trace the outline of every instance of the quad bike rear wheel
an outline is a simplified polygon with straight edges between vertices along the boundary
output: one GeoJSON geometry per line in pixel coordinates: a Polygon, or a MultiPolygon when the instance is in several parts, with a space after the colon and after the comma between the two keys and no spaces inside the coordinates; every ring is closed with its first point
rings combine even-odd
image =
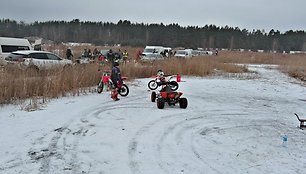
{"type": "Polygon", "coordinates": [[[186,109],[188,105],[188,103],[187,98],[180,98],[179,100],[179,104],[180,108],[186,109]]]}

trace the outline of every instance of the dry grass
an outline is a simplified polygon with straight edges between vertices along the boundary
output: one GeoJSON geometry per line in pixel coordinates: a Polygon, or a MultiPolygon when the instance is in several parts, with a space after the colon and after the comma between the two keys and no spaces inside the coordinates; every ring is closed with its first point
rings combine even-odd
{"type": "Polygon", "coordinates": [[[302,81],[306,81],[306,56],[302,56],[298,57],[299,56],[292,58],[286,61],[286,64],[283,64],[280,66],[280,70],[285,73],[286,73],[290,76],[294,78],[298,79],[302,81]]]}
{"type": "Polygon", "coordinates": [[[218,60],[211,57],[196,57],[189,59],[181,59],[173,58],[164,60],[156,61],[152,63],[147,62],[145,63],[136,63],[138,64],[130,63],[122,66],[122,74],[130,77],[131,78],[139,78],[150,77],[156,74],[159,69],[163,70],[165,73],[171,75],[176,74],[180,74],[192,76],[208,76],[216,73],[221,71],[224,73],[243,73],[248,71],[244,66],[239,66],[232,64],[224,63],[220,63],[218,60]]]}
{"type": "MultiPolygon", "coordinates": [[[[46,70],[37,72],[31,71],[21,70],[13,66],[5,68],[1,74],[0,87],[1,88],[0,95],[0,103],[2,104],[13,103],[17,101],[30,98],[35,99],[40,96],[44,100],[51,98],[59,97],[69,95],[78,95],[89,91],[94,91],[92,87],[97,85],[101,76],[103,71],[98,71],[98,65],[94,63],[92,64],[79,64],[65,69],[63,68],[59,68],[52,70],[46,70]]],[[[244,71],[243,68],[229,64],[227,65],[210,58],[195,58],[191,59],[180,60],[176,59],[169,59],[152,63],[137,63],[131,62],[121,66],[122,75],[126,76],[130,79],[148,77],[155,75],[158,69],[161,69],[168,74],[178,74],[200,76],[205,76],[213,74],[216,69],[219,69],[225,72],[234,72],[236,73],[244,71]]],[[[103,70],[110,70],[110,66],[106,65],[103,70]]]]}
{"type": "MultiPolygon", "coordinates": [[[[122,75],[126,76],[130,79],[149,77],[155,75],[158,69],[162,69],[167,74],[177,74],[195,76],[210,76],[216,74],[227,74],[228,77],[233,75],[237,77],[247,72],[247,67],[235,65],[238,64],[279,64],[283,72],[287,73],[291,76],[302,80],[306,80],[306,55],[271,54],[267,53],[239,52],[224,52],[220,51],[218,56],[209,56],[197,57],[189,59],[178,59],[174,58],[150,63],[137,63],[131,62],[121,66],[122,75]]],[[[96,89],[92,88],[97,85],[102,71],[98,71],[98,65],[94,63],[92,64],[83,64],[73,66],[67,69],[60,68],[52,70],[35,72],[21,70],[15,67],[6,67],[0,71],[0,104],[16,103],[21,100],[30,99],[35,103],[39,97],[43,101],[53,98],[70,95],[80,95],[81,93],[92,92],[96,89]]],[[[133,60],[139,48],[131,48],[127,47],[120,50],[127,49],[133,60]]],[[[65,50],[66,46],[52,47],[57,50],[65,50]]],[[[81,47],[75,48],[81,53],[85,47],[81,47]]],[[[105,66],[103,70],[110,70],[109,66],[105,66]]],[[[102,49],[110,49],[104,47],[102,49]]]]}
{"type": "Polygon", "coordinates": [[[218,57],[219,62],[232,63],[257,64],[271,64],[280,65],[279,69],[284,73],[285,73],[294,78],[301,79],[299,80],[306,81],[306,54],[284,54],[278,53],[274,54],[270,53],[265,53],[243,52],[221,52],[221,53],[218,57]]]}
{"type": "Polygon", "coordinates": [[[97,80],[99,76],[93,64],[90,64],[82,66],[77,65],[66,69],[62,68],[58,68],[53,70],[47,70],[38,72],[21,70],[11,67],[8,69],[4,69],[0,74],[0,104],[10,103],[20,100],[35,97],[51,98],[63,96],[68,95],[78,95],[82,92],[89,91],[93,85],[97,83],[97,80]]]}

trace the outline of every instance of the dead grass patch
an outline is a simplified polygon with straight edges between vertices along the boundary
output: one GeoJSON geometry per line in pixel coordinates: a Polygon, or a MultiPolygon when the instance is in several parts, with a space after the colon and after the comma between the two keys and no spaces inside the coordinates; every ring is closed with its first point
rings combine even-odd
{"type": "MultiPolygon", "coordinates": [[[[225,77],[242,79],[255,78],[254,74],[250,73],[245,66],[236,64],[275,64],[280,65],[282,71],[295,78],[306,81],[306,55],[271,54],[267,53],[239,52],[224,52],[220,51],[218,56],[208,56],[196,57],[188,59],[180,59],[174,58],[152,62],[135,63],[132,61],[126,64],[121,64],[122,75],[128,77],[129,79],[150,77],[156,74],[157,70],[161,69],[167,74],[178,74],[190,76],[208,76],[221,75],[225,77]]],[[[34,104],[38,97],[42,101],[46,101],[50,98],[60,97],[70,95],[74,96],[82,93],[93,92],[95,91],[93,87],[97,85],[103,71],[98,71],[98,66],[95,62],[91,64],[78,64],[68,68],[62,68],[51,70],[40,71],[38,72],[21,70],[13,66],[7,66],[1,69],[0,76],[0,104],[14,103],[21,100],[32,99],[34,104]]],[[[105,65],[104,70],[110,70],[110,66],[105,65]]],[[[137,48],[132,49],[136,54],[137,48]]],[[[80,51],[84,48],[79,47],[80,51]]],[[[66,49],[64,47],[57,49],[66,49]]],[[[121,48],[123,51],[125,48],[121,48]]]]}

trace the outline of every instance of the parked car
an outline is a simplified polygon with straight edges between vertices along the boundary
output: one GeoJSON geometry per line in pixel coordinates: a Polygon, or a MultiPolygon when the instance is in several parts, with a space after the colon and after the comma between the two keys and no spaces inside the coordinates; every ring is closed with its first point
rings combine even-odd
{"type": "Polygon", "coordinates": [[[164,58],[161,54],[155,53],[150,53],[152,54],[148,54],[141,56],[141,60],[144,61],[152,62],[152,61],[164,59],[164,58]]]}
{"type": "Polygon", "coordinates": [[[76,63],[79,64],[87,64],[93,62],[93,60],[92,62],[90,58],[83,55],[80,55],[82,56],[76,59],[75,60],[76,63]]]}
{"type": "Polygon", "coordinates": [[[159,54],[164,52],[165,48],[161,46],[146,46],[142,53],[143,56],[146,56],[148,54],[159,54]]]}
{"type": "Polygon", "coordinates": [[[176,54],[174,56],[177,58],[188,58],[192,57],[192,49],[186,49],[184,50],[180,50],[176,51],[176,54]]]}
{"type": "Polygon", "coordinates": [[[107,57],[107,54],[109,50],[100,50],[100,54],[101,54],[105,57],[107,57]]]}
{"type": "Polygon", "coordinates": [[[21,65],[23,67],[30,67],[28,66],[34,67],[37,69],[49,69],[53,67],[72,65],[72,61],[67,59],[64,59],[50,52],[44,51],[40,51],[29,50],[25,51],[17,51],[13,52],[6,57],[5,60],[11,63],[17,63],[21,65]]]}

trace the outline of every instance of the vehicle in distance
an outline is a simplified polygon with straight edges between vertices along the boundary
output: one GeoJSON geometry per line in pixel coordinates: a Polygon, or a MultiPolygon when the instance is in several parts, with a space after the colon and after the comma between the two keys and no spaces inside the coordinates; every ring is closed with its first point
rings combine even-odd
{"type": "Polygon", "coordinates": [[[176,51],[175,55],[174,56],[178,58],[188,58],[192,57],[192,49],[186,49],[184,50],[180,50],[176,51]]]}
{"type": "Polygon", "coordinates": [[[65,66],[68,65],[72,65],[72,61],[67,59],[64,59],[58,56],[53,53],[45,51],[39,51],[29,50],[27,51],[17,51],[13,52],[6,57],[5,60],[10,63],[16,63],[20,64],[21,67],[30,67],[28,66],[34,67],[37,69],[49,69],[55,67],[65,66]]]}
{"type": "Polygon", "coordinates": [[[165,48],[161,46],[146,46],[143,52],[142,53],[143,56],[146,56],[148,54],[162,54],[160,53],[164,52],[165,48]]]}
{"type": "Polygon", "coordinates": [[[156,60],[160,60],[165,58],[160,54],[156,54],[152,53],[150,54],[146,54],[141,56],[141,60],[147,62],[152,62],[156,60]]]}

